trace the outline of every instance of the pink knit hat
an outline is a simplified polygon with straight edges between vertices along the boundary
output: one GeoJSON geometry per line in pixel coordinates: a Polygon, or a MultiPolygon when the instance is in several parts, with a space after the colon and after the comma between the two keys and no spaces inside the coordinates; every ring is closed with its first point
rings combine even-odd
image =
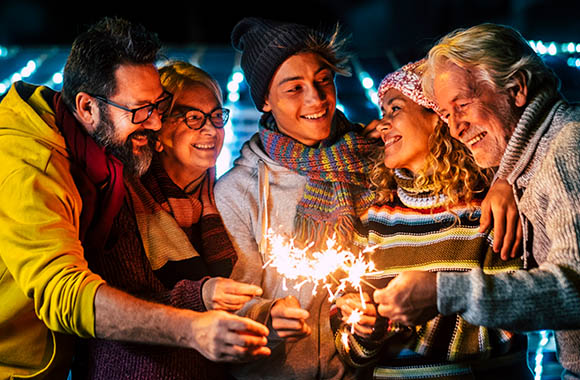
{"type": "Polygon", "coordinates": [[[423,72],[423,64],[427,60],[423,59],[416,62],[409,63],[402,67],[398,70],[387,75],[385,77],[380,84],[378,91],[379,104],[382,108],[382,98],[388,90],[393,88],[398,90],[403,94],[421,106],[434,110],[437,114],[441,116],[439,106],[424,94],[421,85],[421,76],[423,72]]]}

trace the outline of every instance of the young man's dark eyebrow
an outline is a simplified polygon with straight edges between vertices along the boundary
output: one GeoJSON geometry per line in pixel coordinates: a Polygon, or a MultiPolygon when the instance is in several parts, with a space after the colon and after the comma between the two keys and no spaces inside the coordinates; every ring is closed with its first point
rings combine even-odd
{"type": "Polygon", "coordinates": [[[282,85],[282,84],[296,80],[300,80],[304,78],[300,76],[296,76],[294,77],[290,77],[282,79],[278,84],[278,86],[282,85]]]}
{"type": "MultiPolygon", "coordinates": [[[[282,79],[277,85],[279,86],[285,83],[296,80],[300,80],[303,79],[303,76],[293,76],[295,77],[290,77],[282,79]]],[[[321,66],[320,68],[316,70],[315,75],[324,70],[329,69],[327,66],[321,66]]]]}

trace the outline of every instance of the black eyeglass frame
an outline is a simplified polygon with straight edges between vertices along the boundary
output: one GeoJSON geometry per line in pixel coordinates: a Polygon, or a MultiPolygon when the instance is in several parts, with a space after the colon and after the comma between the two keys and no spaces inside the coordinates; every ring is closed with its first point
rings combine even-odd
{"type": "Polygon", "coordinates": [[[184,122],[188,128],[193,130],[197,130],[202,129],[208,119],[213,126],[217,129],[223,129],[228,122],[231,111],[230,109],[223,107],[217,107],[208,113],[196,108],[192,107],[188,107],[188,109],[186,112],[178,113],[171,115],[166,116],[165,118],[172,117],[182,117],[184,122]],[[200,124],[197,128],[190,126],[187,121],[187,114],[192,111],[196,111],[200,113],[204,116],[200,124]],[[224,116],[222,117],[223,121],[223,125],[217,126],[212,119],[212,114],[217,111],[222,111],[224,116]]]}
{"type": "Polygon", "coordinates": [[[133,109],[131,109],[116,103],[103,96],[97,95],[89,95],[107,104],[131,113],[132,117],[131,122],[134,124],[141,124],[145,122],[149,119],[155,109],[158,111],[160,115],[162,115],[169,110],[173,96],[170,92],[164,91],[163,93],[164,97],[154,103],[149,104],[133,109]],[[137,112],[150,106],[150,108],[145,119],[136,123],[135,118],[137,112]],[[164,111],[159,111],[159,105],[166,101],[168,101],[168,108],[164,111]]]}

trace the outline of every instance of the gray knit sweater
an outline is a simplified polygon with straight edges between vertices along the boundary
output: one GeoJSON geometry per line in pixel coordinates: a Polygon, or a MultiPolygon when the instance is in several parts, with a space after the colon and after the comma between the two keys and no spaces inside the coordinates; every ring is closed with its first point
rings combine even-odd
{"type": "Polygon", "coordinates": [[[254,298],[239,313],[265,323],[272,301],[292,294],[298,299],[302,307],[311,314],[307,321],[312,330],[311,335],[293,343],[282,341],[272,329],[268,338],[272,353],[270,357],[241,365],[232,366],[232,373],[238,379],[335,379],[351,379],[355,376],[340,359],[334,345],[333,333],[330,327],[328,293],[322,288],[313,296],[312,287],[307,285],[295,290],[291,281],[287,282],[287,290],[283,286],[280,275],[271,267],[262,268],[267,259],[260,254],[259,247],[265,222],[279,234],[291,235],[297,205],[302,196],[306,178],[276,163],[263,150],[257,133],[242,147],[241,156],[237,159],[233,168],[217,181],[215,189],[216,204],[238,253],[238,259],[231,277],[239,281],[261,286],[264,292],[262,298],[254,298]]]}
{"type": "Polygon", "coordinates": [[[438,309],[443,314],[459,313],[471,324],[522,331],[545,329],[557,330],[556,335],[560,362],[568,372],[567,378],[576,378],[580,373],[580,329],[580,315],[580,106],[568,104],[555,95],[544,93],[535,97],[525,110],[509,142],[499,168],[499,175],[513,185],[524,230],[525,258],[530,269],[509,274],[485,275],[477,269],[468,273],[437,273],[438,309]]]}

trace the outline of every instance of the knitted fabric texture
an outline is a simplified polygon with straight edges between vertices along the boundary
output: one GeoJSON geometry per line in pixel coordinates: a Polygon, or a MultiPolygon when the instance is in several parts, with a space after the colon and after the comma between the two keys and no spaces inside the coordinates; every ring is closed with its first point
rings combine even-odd
{"type": "Polygon", "coordinates": [[[356,126],[348,121],[344,115],[337,110],[333,124],[333,136],[341,136],[335,139],[330,138],[321,142],[319,147],[309,147],[277,131],[274,118],[271,114],[265,114],[261,121],[259,129],[260,139],[267,154],[278,163],[308,178],[302,198],[298,204],[295,222],[295,234],[299,241],[321,243],[325,242],[327,237],[336,237],[339,242],[349,242],[354,228],[355,222],[365,209],[371,205],[375,198],[375,194],[369,190],[368,174],[371,168],[371,161],[365,157],[375,148],[374,143],[355,132],[356,126]]]}
{"type": "MultiPolygon", "coordinates": [[[[128,181],[128,191],[131,198],[138,226],[146,253],[153,269],[158,270],[168,265],[172,266],[178,277],[197,280],[203,275],[221,276],[227,277],[231,271],[237,258],[235,250],[225,231],[223,224],[211,226],[209,235],[200,236],[200,230],[208,230],[200,222],[203,207],[199,199],[199,188],[191,194],[187,194],[170,180],[158,157],[152,161],[150,169],[138,180],[132,179],[128,181]],[[211,251],[203,249],[207,244],[205,238],[213,239],[211,251]],[[178,267],[186,268],[188,262],[194,267],[187,270],[178,267]],[[178,266],[172,265],[178,262],[178,266]]],[[[203,222],[209,220],[205,218],[203,222]]]]}
{"type": "MultiPolygon", "coordinates": [[[[169,288],[159,276],[159,271],[153,270],[144,252],[140,235],[137,229],[135,216],[126,201],[114,222],[110,238],[106,245],[106,250],[89,262],[90,267],[104,278],[109,285],[141,298],[179,308],[202,312],[206,311],[203,301],[201,291],[204,279],[197,281],[182,279],[169,288]]],[[[78,378],[90,380],[131,379],[163,380],[170,379],[178,380],[193,379],[229,379],[225,367],[221,364],[210,361],[192,349],[100,339],[91,339],[78,342],[87,344],[87,363],[78,369],[89,372],[78,378]]],[[[203,231],[198,238],[211,244],[214,240],[203,231]]],[[[206,217],[201,217],[200,224],[207,224],[206,217]]],[[[76,352],[81,359],[81,345],[76,352]]],[[[214,251],[209,245],[204,251],[214,251]]],[[[220,218],[213,215],[209,218],[220,218]]],[[[173,271],[175,277],[179,276],[173,271]]]]}
{"type": "MultiPolygon", "coordinates": [[[[408,186],[411,181],[403,175],[394,177],[406,187],[403,191],[408,198],[417,198],[415,202],[404,203],[399,199],[380,205],[373,205],[361,217],[362,224],[355,233],[355,245],[362,247],[375,246],[370,258],[376,265],[376,272],[366,280],[383,289],[390,280],[402,272],[416,270],[437,271],[465,271],[475,268],[481,268],[487,273],[511,272],[522,268],[523,262],[520,258],[503,261],[492,249],[492,236],[478,232],[482,193],[468,206],[464,201],[454,205],[451,210],[438,205],[437,196],[429,188],[409,190],[408,186]],[[424,199],[433,199],[429,206],[424,199]],[[422,207],[413,207],[418,203],[422,207]]],[[[424,359],[446,362],[487,359],[491,355],[502,354],[510,350],[513,333],[502,330],[471,325],[458,315],[445,315],[441,314],[425,324],[417,327],[412,331],[400,331],[419,363],[424,359]]],[[[397,356],[380,356],[380,344],[393,335],[387,328],[384,336],[379,336],[376,341],[349,336],[350,350],[346,350],[336,341],[337,349],[348,362],[354,365],[363,366],[376,361],[383,364],[397,365],[402,358],[397,356]]],[[[340,331],[348,331],[342,324],[340,331]]],[[[415,360],[410,356],[404,360],[415,360]]]]}
{"type": "Polygon", "coordinates": [[[433,186],[428,186],[419,189],[414,186],[414,178],[411,173],[403,169],[394,169],[394,177],[397,184],[397,194],[401,202],[408,207],[422,209],[430,209],[442,206],[447,202],[448,197],[443,194],[434,194],[432,190],[433,186]]]}
{"type": "Polygon", "coordinates": [[[232,44],[235,49],[242,52],[241,63],[245,78],[249,85],[251,96],[258,110],[262,110],[271,79],[278,68],[286,59],[302,50],[306,49],[308,40],[314,35],[322,35],[314,30],[303,25],[278,22],[259,18],[249,17],[241,20],[234,28],[231,35],[232,44]]]}
{"type": "Polygon", "coordinates": [[[438,105],[424,94],[421,83],[422,69],[425,59],[420,60],[420,61],[409,63],[397,70],[385,76],[379,85],[378,92],[379,105],[382,107],[382,98],[389,89],[394,89],[398,90],[404,95],[423,107],[431,109],[441,115],[438,105]]]}

